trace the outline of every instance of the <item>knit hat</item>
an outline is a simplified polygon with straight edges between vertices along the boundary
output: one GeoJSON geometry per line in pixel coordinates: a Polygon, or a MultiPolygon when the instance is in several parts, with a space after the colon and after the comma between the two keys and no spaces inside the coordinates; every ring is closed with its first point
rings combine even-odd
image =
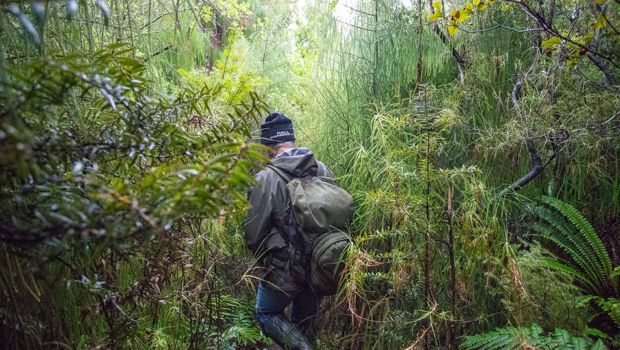
{"type": "Polygon", "coordinates": [[[276,112],[269,115],[261,125],[261,144],[268,145],[273,145],[284,142],[295,141],[294,132],[292,122],[287,116],[280,112],[276,112]]]}

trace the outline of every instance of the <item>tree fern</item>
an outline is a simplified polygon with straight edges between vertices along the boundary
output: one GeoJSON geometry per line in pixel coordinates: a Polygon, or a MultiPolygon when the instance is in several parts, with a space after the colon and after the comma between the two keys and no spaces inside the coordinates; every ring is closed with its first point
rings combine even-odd
{"type": "Polygon", "coordinates": [[[529,327],[510,327],[499,328],[489,332],[466,337],[465,341],[461,345],[460,349],[467,350],[510,350],[514,349],[575,350],[604,350],[608,349],[601,340],[595,342],[589,338],[573,336],[567,331],[563,329],[556,329],[554,332],[546,334],[540,326],[534,324],[529,327]]]}
{"type": "Polygon", "coordinates": [[[541,221],[534,224],[533,229],[545,239],[566,253],[569,259],[563,260],[559,258],[547,260],[548,266],[557,270],[564,271],[580,282],[584,291],[597,296],[606,297],[618,296],[617,276],[613,274],[611,260],[601,240],[585,217],[569,204],[550,197],[542,197],[542,205],[534,208],[541,221]]]}

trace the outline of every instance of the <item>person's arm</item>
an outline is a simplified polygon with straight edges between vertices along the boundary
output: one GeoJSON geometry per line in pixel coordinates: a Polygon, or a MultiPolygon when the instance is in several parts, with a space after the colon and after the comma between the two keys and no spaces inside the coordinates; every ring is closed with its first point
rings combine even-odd
{"type": "Polygon", "coordinates": [[[256,179],[256,183],[251,192],[249,199],[250,207],[248,211],[244,226],[245,237],[247,246],[252,252],[256,253],[260,248],[264,249],[267,247],[260,247],[264,239],[271,231],[273,223],[271,219],[271,215],[273,207],[273,203],[272,196],[269,190],[266,175],[267,174],[263,171],[257,174],[256,179]]]}

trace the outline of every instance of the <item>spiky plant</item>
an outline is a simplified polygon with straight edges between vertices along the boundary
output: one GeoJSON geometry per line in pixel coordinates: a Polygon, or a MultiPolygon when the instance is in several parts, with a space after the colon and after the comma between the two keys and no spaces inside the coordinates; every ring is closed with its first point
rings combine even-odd
{"type": "Polygon", "coordinates": [[[600,340],[594,342],[591,338],[580,337],[572,335],[567,331],[559,328],[550,333],[545,333],[539,325],[534,324],[529,327],[510,327],[499,328],[489,332],[466,337],[460,348],[464,350],[498,350],[527,349],[564,350],[569,349],[576,350],[580,349],[587,350],[604,350],[608,349],[604,343],[600,340]]]}
{"type": "Polygon", "coordinates": [[[555,257],[547,259],[546,263],[552,268],[563,271],[574,278],[586,293],[606,298],[617,297],[620,291],[618,275],[614,274],[611,260],[602,241],[586,218],[571,205],[560,200],[550,197],[541,197],[542,205],[534,207],[534,211],[538,214],[540,221],[535,223],[533,228],[542,238],[552,243],[564,253],[565,257],[555,257]]]}

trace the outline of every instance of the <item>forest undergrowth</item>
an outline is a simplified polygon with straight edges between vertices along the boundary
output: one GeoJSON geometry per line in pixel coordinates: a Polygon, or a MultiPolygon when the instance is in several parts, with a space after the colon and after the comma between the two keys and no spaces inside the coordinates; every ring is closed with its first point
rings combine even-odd
{"type": "Polygon", "coordinates": [[[0,246],[3,263],[0,269],[0,339],[6,348],[263,349],[271,344],[254,319],[255,278],[251,277],[254,259],[245,246],[242,226],[253,176],[268,160],[256,139],[259,122],[270,112],[282,111],[294,120],[298,145],[307,147],[335,173],[338,183],[355,197],[356,215],[350,231],[354,240],[338,294],[323,299],[318,349],[614,349],[620,347],[620,32],[619,2],[611,0],[461,0],[447,1],[347,0],[336,1],[182,0],[5,1],[0,7],[0,246]]]}

